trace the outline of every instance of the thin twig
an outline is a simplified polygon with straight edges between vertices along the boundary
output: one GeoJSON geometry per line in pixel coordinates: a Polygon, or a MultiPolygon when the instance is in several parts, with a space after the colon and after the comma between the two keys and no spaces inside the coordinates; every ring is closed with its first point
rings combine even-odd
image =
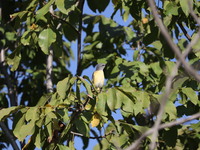
{"type": "Polygon", "coordinates": [[[178,23],[178,24],[185,36],[189,41],[191,41],[191,37],[187,32],[185,28],[183,27],[182,23],[178,23]]]}
{"type": "MultiPolygon", "coordinates": [[[[195,113],[197,114],[194,114],[189,117],[182,119],[178,119],[174,121],[168,123],[162,124],[160,125],[158,129],[160,130],[165,128],[169,128],[175,126],[185,123],[189,121],[191,121],[195,119],[200,118],[200,113],[195,113]]],[[[139,139],[137,139],[133,144],[124,150],[133,150],[137,149],[143,139],[148,136],[154,132],[154,129],[152,128],[150,129],[144,133],[142,135],[139,139]]]]}
{"type": "Polygon", "coordinates": [[[177,57],[184,66],[185,69],[188,74],[192,76],[199,82],[200,82],[200,77],[197,73],[197,71],[192,68],[185,60],[185,59],[181,54],[181,52],[179,48],[173,41],[169,33],[168,32],[167,28],[165,27],[162,21],[159,17],[159,16],[154,0],[148,0],[149,5],[152,11],[152,13],[154,17],[155,21],[160,29],[161,32],[165,38],[167,42],[176,55],[177,57]]]}

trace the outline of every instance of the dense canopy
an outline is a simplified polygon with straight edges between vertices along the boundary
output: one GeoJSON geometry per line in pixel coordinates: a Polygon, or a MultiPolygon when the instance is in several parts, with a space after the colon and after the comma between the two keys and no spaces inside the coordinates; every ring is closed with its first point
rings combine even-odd
{"type": "Polygon", "coordinates": [[[200,2],[195,0],[78,0],[1,0],[0,5],[0,137],[0,149],[11,147],[16,150],[20,149],[31,150],[36,148],[58,150],[74,150],[77,144],[76,137],[81,137],[84,146],[79,149],[87,149],[89,144],[97,140],[94,150],[109,149],[134,149],[138,148],[145,149],[200,149],[200,124],[199,120],[200,114],[199,87],[200,77],[198,73],[199,68],[200,46],[200,2]],[[95,88],[89,76],[83,74],[83,71],[88,70],[92,73],[91,67],[99,63],[106,63],[104,71],[106,80],[103,89],[100,91],[95,88]],[[115,118],[114,114],[121,116],[120,120],[115,118]],[[71,62],[75,58],[77,66],[71,62]],[[71,68],[75,69],[77,73],[73,74],[71,68]]]}

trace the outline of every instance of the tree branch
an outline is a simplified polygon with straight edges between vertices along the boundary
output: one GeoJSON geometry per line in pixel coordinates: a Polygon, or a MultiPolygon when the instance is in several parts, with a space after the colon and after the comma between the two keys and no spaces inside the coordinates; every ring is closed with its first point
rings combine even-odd
{"type": "Polygon", "coordinates": [[[180,64],[179,60],[176,64],[176,66],[172,69],[171,73],[172,74],[167,77],[165,88],[166,87],[165,93],[161,100],[161,102],[157,117],[156,121],[153,127],[152,128],[153,132],[151,140],[150,149],[151,150],[155,149],[156,145],[156,140],[158,136],[158,132],[162,118],[165,108],[168,98],[169,94],[170,96],[171,90],[171,89],[174,77],[177,75],[178,69],[180,65],[180,64]]]}
{"type": "Polygon", "coordinates": [[[47,61],[46,76],[46,83],[47,93],[52,93],[53,91],[53,87],[52,76],[53,62],[53,49],[51,48],[50,47],[49,54],[47,57],[47,61]]]}
{"type": "MultiPolygon", "coordinates": [[[[46,66],[47,64],[46,69],[46,85],[47,93],[52,93],[53,91],[53,87],[52,76],[53,62],[53,50],[51,46],[49,50],[49,56],[48,54],[47,59],[46,66]]],[[[51,5],[49,9],[49,12],[52,14],[54,14],[53,6],[51,5]]],[[[59,23],[58,26],[60,26],[59,23]]]]}
{"type": "MultiPolygon", "coordinates": [[[[182,119],[178,119],[174,121],[168,123],[162,124],[159,126],[158,130],[165,129],[163,128],[168,128],[179,125],[185,123],[189,121],[191,121],[195,119],[200,118],[200,113],[197,113],[189,117],[182,119]]],[[[143,139],[148,136],[154,132],[154,129],[152,128],[150,129],[141,135],[142,136],[138,139],[132,144],[127,148],[124,150],[132,150],[137,149],[143,139]]]]}
{"type": "Polygon", "coordinates": [[[200,77],[197,73],[196,70],[195,70],[186,62],[184,57],[181,54],[181,52],[177,45],[174,43],[169,33],[168,32],[167,28],[165,27],[162,21],[159,17],[159,16],[154,0],[148,0],[149,6],[150,7],[155,20],[155,21],[160,29],[161,32],[165,38],[167,42],[176,55],[177,57],[184,66],[185,69],[188,74],[192,76],[199,82],[200,82],[200,77]]]}
{"type": "Polygon", "coordinates": [[[11,133],[7,127],[4,122],[0,122],[0,126],[3,131],[7,137],[11,144],[14,150],[20,150],[18,146],[15,141],[15,138],[11,133]]]}
{"type": "Polygon", "coordinates": [[[81,45],[82,35],[82,23],[83,9],[85,0],[79,0],[79,2],[78,7],[80,11],[79,19],[79,23],[78,34],[79,32],[78,36],[77,49],[77,73],[76,73],[79,77],[81,74],[80,64],[81,62],[81,47],[82,43],[81,45]]]}

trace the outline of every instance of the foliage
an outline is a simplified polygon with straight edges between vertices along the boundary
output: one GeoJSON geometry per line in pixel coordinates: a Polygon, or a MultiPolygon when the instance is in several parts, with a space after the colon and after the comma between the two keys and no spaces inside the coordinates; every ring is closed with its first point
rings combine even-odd
{"type": "MultiPolygon", "coordinates": [[[[153,126],[162,96],[166,89],[165,83],[167,78],[172,72],[177,60],[175,55],[155,23],[147,2],[142,0],[125,0],[99,1],[87,0],[88,8],[94,13],[81,15],[81,4],[85,1],[65,0],[26,0],[22,1],[9,0],[2,2],[2,13],[0,27],[0,40],[1,54],[5,49],[5,61],[8,66],[4,67],[1,61],[0,88],[1,92],[0,97],[0,120],[8,124],[11,118],[13,124],[11,130],[18,141],[23,143],[26,141],[25,145],[20,145],[25,149],[39,148],[44,149],[66,149],[73,150],[76,143],[74,136],[81,136],[85,150],[91,140],[97,139],[98,143],[93,149],[109,149],[126,148],[142,134],[153,126]],[[107,63],[104,71],[107,81],[100,94],[94,87],[88,76],[73,76],[72,71],[68,69],[76,51],[72,47],[72,43],[80,37],[79,25],[81,19],[83,22],[84,44],[77,72],[81,73],[90,66],[94,66],[98,63],[107,63]],[[53,83],[55,93],[46,93],[46,58],[49,54],[50,49],[53,49],[53,83]],[[18,105],[10,107],[12,99],[9,95],[9,79],[17,97],[18,105]],[[104,16],[103,12],[110,7],[114,7],[108,17],[104,16]],[[127,26],[119,24],[117,18],[121,18],[124,22],[131,20],[127,26]],[[113,117],[113,113],[119,113],[122,117],[119,121],[113,117]],[[128,60],[127,55],[133,52],[132,61],[128,60]],[[103,132],[104,137],[96,131],[103,132]]],[[[186,74],[183,65],[176,74],[162,119],[162,124],[199,112],[200,105],[199,98],[199,84],[195,79],[186,74]]],[[[164,24],[169,31],[174,41],[182,51],[197,34],[199,28],[190,14],[187,0],[159,0],[156,4],[164,24]]],[[[199,122],[195,124],[179,125],[161,130],[158,139],[157,149],[196,149],[200,147],[199,122]]],[[[198,69],[199,51],[200,42],[193,46],[193,50],[187,57],[188,62],[198,69]]],[[[0,132],[0,148],[9,146],[9,141],[2,138],[5,133],[0,132]]],[[[194,12],[199,15],[200,6],[197,0],[192,1],[194,12]]],[[[142,141],[141,148],[146,150],[151,140],[151,136],[142,141]]]]}

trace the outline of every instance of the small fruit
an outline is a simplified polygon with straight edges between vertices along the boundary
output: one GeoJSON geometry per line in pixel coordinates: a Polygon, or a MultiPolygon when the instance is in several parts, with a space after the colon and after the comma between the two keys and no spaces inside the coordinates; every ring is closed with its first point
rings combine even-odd
{"type": "Polygon", "coordinates": [[[148,23],[148,18],[142,18],[142,23],[144,24],[148,23]]]}
{"type": "Polygon", "coordinates": [[[100,118],[101,119],[99,114],[97,113],[95,113],[92,118],[91,124],[93,128],[94,127],[95,127],[99,125],[100,122],[100,118]]]}

